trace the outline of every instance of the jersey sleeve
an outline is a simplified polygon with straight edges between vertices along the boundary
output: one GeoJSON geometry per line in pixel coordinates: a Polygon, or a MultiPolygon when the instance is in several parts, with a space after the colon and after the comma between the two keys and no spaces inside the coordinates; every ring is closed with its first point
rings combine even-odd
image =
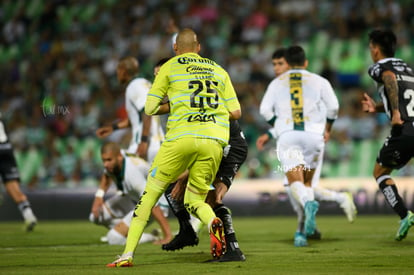
{"type": "Polygon", "coordinates": [[[338,116],[339,104],[337,97],[329,81],[323,78],[322,81],[322,91],[321,96],[322,94],[322,99],[326,107],[326,113],[327,119],[331,120],[335,120],[338,116]]]}
{"type": "Polygon", "coordinates": [[[273,128],[269,128],[267,131],[268,135],[272,138],[277,139],[277,136],[278,138],[277,132],[275,127],[271,127],[273,128]]]}
{"type": "Polygon", "coordinates": [[[144,79],[140,79],[142,80],[138,80],[131,82],[131,83],[127,88],[127,100],[129,100],[132,105],[140,112],[144,109],[146,99],[149,89],[150,91],[151,86],[150,82],[144,79]]]}
{"type": "Polygon", "coordinates": [[[384,67],[380,65],[382,64],[377,63],[372,65],[371,65],[368,70],[368,73],[371,78],[375,81],[379,83],[382,83],[382,79],[381,76],[384,71],[384,67]]]}
{"type": "Polygon", "coordinates": [[[8,138],[5,126],[2,120],[0,120],[0,143],[6,143],[8,142],[8,138]]]}
{"type": "Polygon", "coordinates": [[[234,111],[242,109],[238,100],[237,95],[235,91],[229,76],[226,72],[225,89],[225,99],[227,108],[229,112],[233,112],[234,111]]]}
{"type": "Polygon", "coordinates": [[[272,88],[275,82],[271,82],[267,88],[260,104],[260,113],[267,122],[274,120],[275,116],[276,116],[274,110],[273,102],[272,98],[274,98],[272,88]]]}
{"type": "Polygon", "coordinates": [[[151,115],[155,114],[158,110],[161,103],[163,99],[167,93],[169,83],[168,72],[168,67],[170,66],[162,66],[158,74],[155,79],[153,84],[149,92],[148,93],[145,103],[145,113],[149,115],[151,115]]]}

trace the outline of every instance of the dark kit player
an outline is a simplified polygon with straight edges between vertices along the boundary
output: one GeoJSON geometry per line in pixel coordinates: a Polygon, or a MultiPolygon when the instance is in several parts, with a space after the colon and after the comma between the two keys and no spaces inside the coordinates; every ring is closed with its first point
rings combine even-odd
{"type": "Polygon", "coordinates": [[[19,172],[15,158],[13,149],[12,145],[9,141],[5,127],[3,122],[1,112],[0,115],[0,176],[5,186],[7,192],[11,197],[17,205],[23,217],[25,222],[25,226],[27,231],[32,231],[37,223],[37,220],[31,209],[30,204],[25,194],[21,191],[20,186],[20,181],[19,172]]]}
{"type": "Polygon", "coordinates": [[[369,112],[385,112],[391,121],[391,133],[386,139],[378,155],[374,169],[373,174],[387,202],[401,218],[400,225],[395,238],[398,242],[405,238],[409,229],[414,223],[414,214],[407,209],[403,200],[399,194],[395,182],[391,177],[391,174],[394,169],[399,169],[406,165],[414,155],[414,75],[412,69],[401,59],[394,58],[397,42],[396,36],[392,31],[386,30],[374,30],[369,35],[369,47],[372,60],[376,63],[369,68],[369,75],[376,81],[378,90],[383,103],[377,104],[366,93],[362,102],[363,110],[369,112]]]}

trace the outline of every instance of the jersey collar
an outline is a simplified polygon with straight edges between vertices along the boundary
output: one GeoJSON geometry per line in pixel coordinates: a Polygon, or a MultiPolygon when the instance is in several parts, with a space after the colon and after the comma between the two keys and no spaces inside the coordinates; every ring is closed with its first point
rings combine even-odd
{"type": "Polygon", "coordinates": [[[385,63],[389,61],[399,61],[400,59],[393,57],[386,57],[388,58],[384,58],[378,61],[377,63],[385,63]]]}
{"type": "Polygon", "coordinates": [[[114,174],[115,180],[118,190],[123,190],[123,186],[122,183],[124,179],[125,171],[125,158],[124,156],[122,163],[122,167],[120,173],[116,174],[114,174]]]}

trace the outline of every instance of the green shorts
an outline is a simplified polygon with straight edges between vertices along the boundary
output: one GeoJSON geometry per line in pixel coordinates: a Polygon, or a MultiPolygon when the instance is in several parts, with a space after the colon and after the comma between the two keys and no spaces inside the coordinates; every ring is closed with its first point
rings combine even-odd
{"type": "Polygon", "coordinates": [[[222,157],[223,151],[222,145],[218,141],[211,139],[205,139],[199,138],[187,137],[169,141],[164,141],[154,160],[149,173],[149,177],[153,177],[157,180],[167,183],[171,183],[176,181],[179,175],[183,173],[188,168],[190,172],[188,182],[200,189],[198,190],[207,192],[214,179],[222,157]]]}

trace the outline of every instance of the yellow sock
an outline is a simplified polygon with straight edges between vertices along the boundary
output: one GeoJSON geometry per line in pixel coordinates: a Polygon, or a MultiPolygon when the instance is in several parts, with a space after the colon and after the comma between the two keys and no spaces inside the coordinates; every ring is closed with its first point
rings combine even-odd
{"type": "Polygon", "coordinates": [[[141,198],[136,207],[129,229],[125,248],[123,254],[127,254],[133,255],[140,239],[142,234],[151,214],[151,210],[158,200],[164,191],[161,187],[151,182],[152,177],[149,177],[147,183],[145,190],[141,198]]]}
{"type": "Polygon", "coordinates": [[[195,186],[188,183],[187,186],[184,197],[184,204],[188,212],[194,215],[200,219],[204,224],[208,225],[212,219],[214,219],[216,216],[210,205],[204,202],[207,195],[207,193],[201,192],[195,186]]]}

